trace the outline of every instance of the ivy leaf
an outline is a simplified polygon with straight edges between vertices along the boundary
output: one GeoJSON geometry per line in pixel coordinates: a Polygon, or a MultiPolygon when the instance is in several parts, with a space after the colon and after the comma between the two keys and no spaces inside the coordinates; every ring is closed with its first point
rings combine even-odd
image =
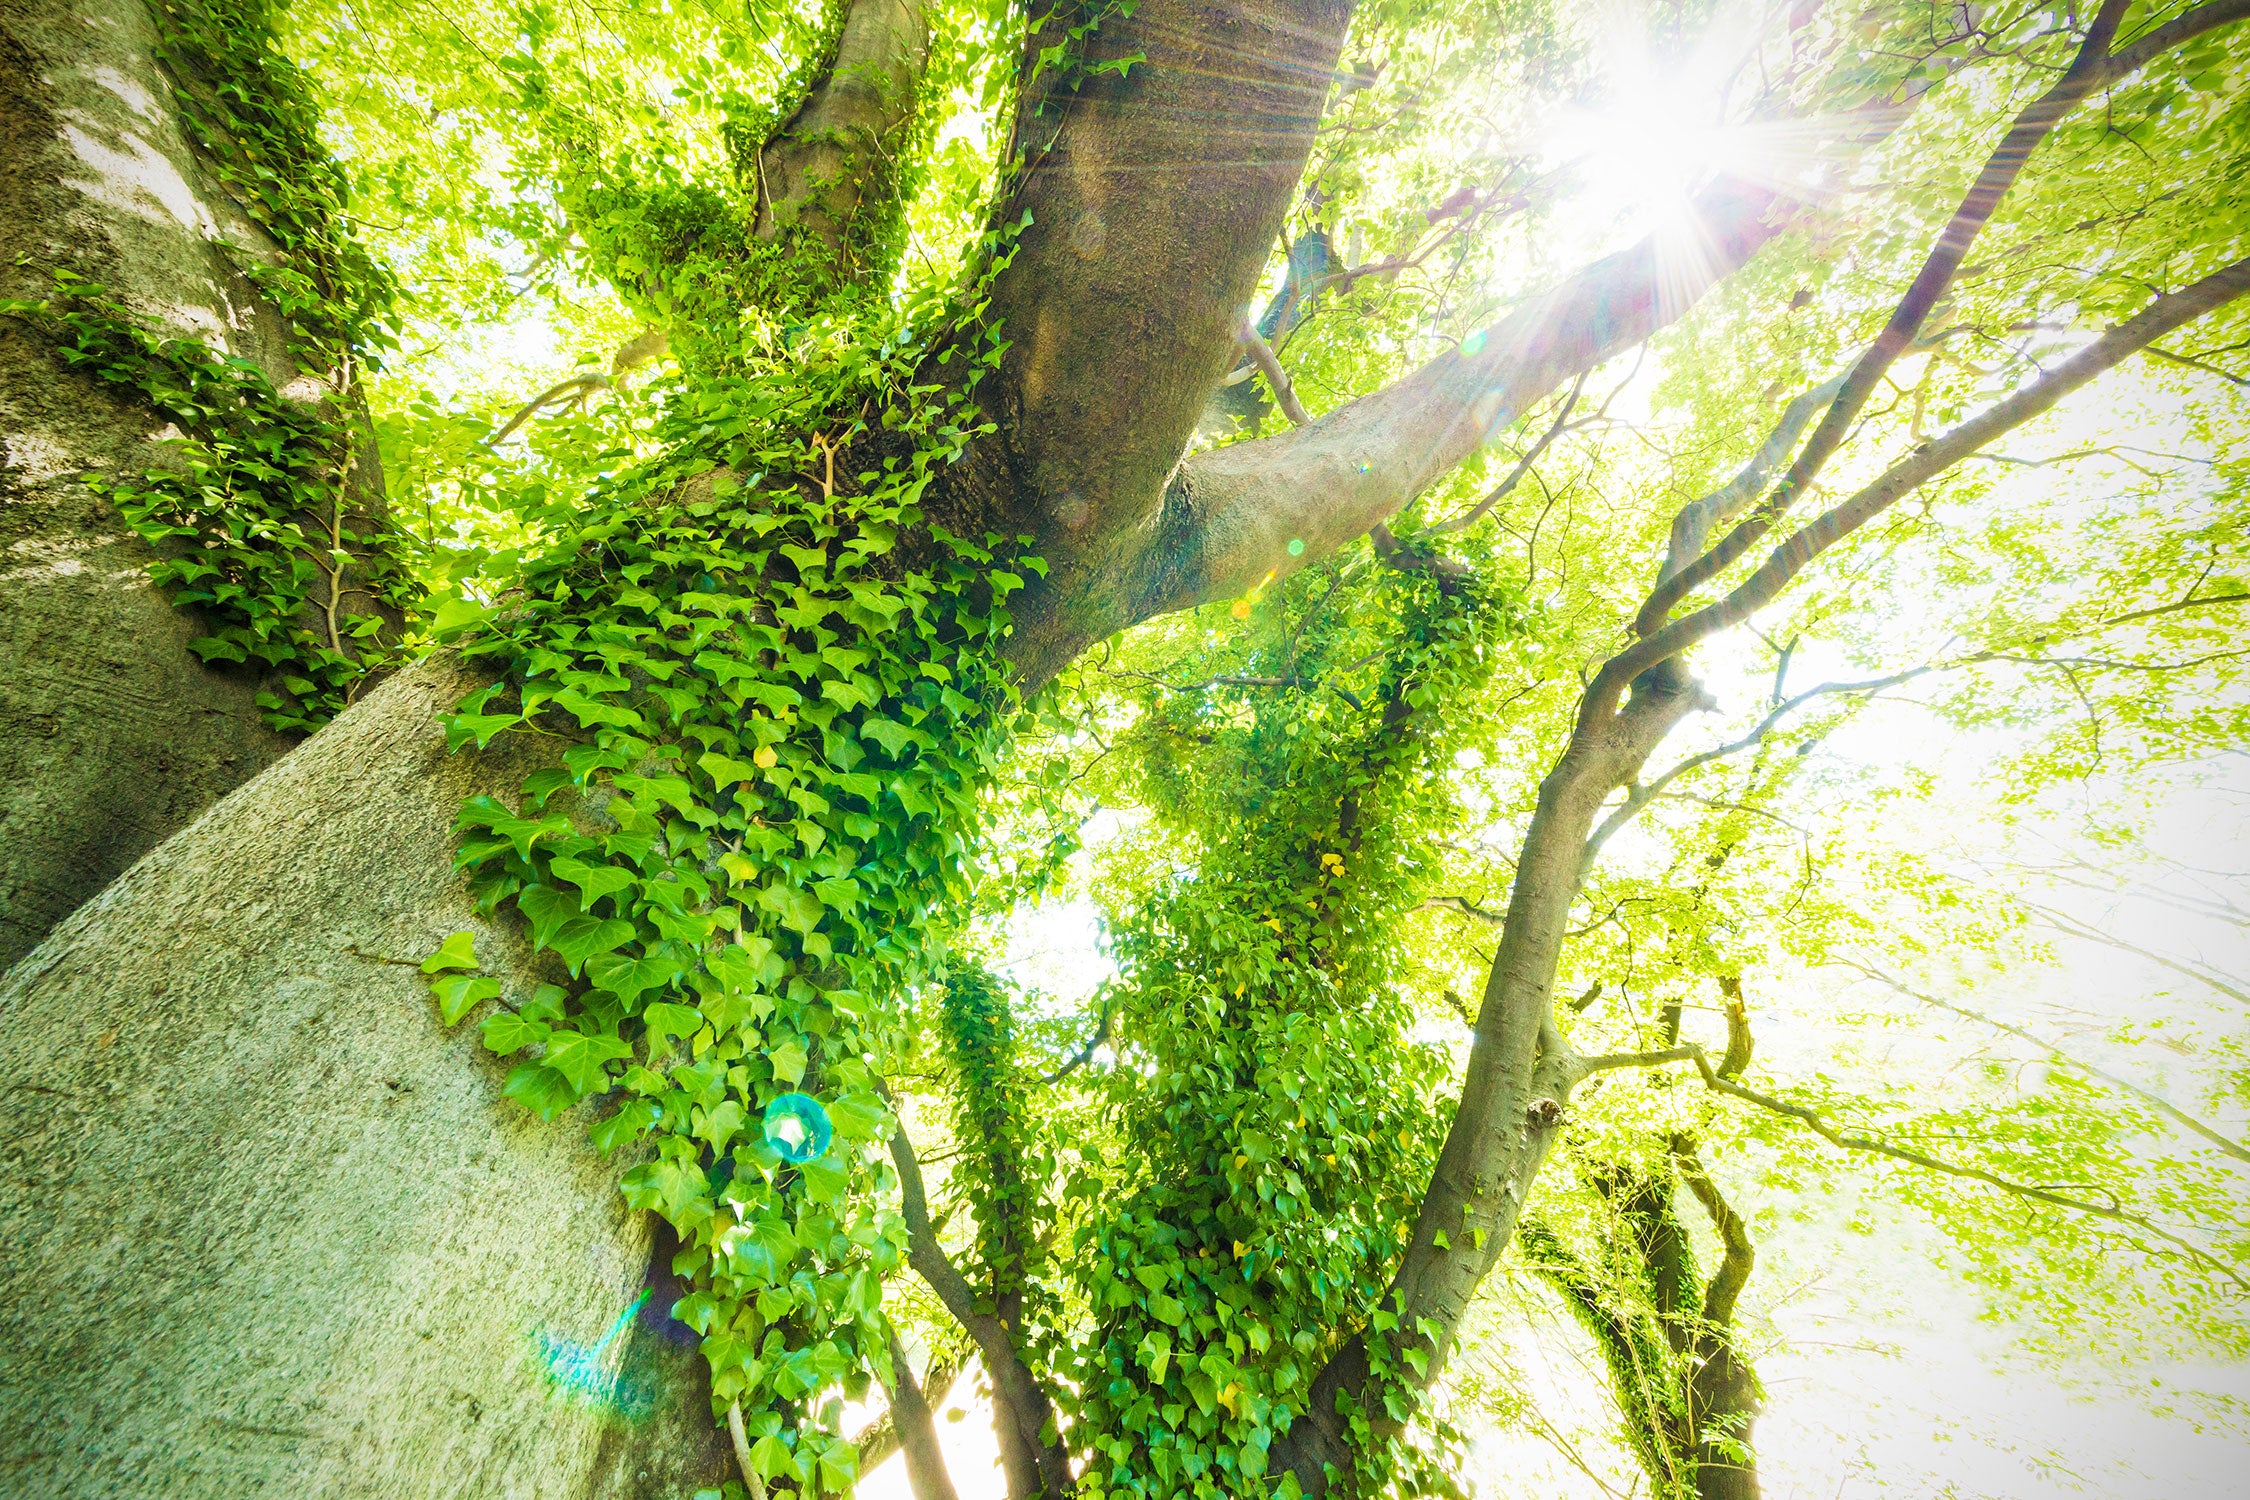
{"type": "Polygon", "coordinates": [[[849,1187],[850,1174],[848,1164],[833,1153],[802,1163],[799,1168],[807,1197],[814,1203],[832,1203],[842,1201],[849,1187]]]}
{"type": "Polygon", "coordinates": [[[554,876],[579,888],[582,894],[579,904],[580,911],[590,911],[595,900],[614,895],[633,885],[638,877],[633,871],[608,865],[589,864],[566,855],[550,860],[549,869],[554,876]]]}
{"type": "Polygon", "coordinates": [[[465,930],[452,933],[420,964],[420,971],[425,974],[436,974],[449,969],[474,969],[479,966],[474,951],[474,932],[465,930]]]}
{"type": "Polygon", "coordinates": [[[756,780],[756,768],[749,763],[721,754],[708,752],[700,758],[699,766],[720,788],[756,780]]]}
{"type": "Polygon", "coordinates": [[[456,1024],[478,1003],[498,996],[502,989],[500,981],[486,976],[452,975],[431,980],[431,988],[437,999],[443,1024],[449,1027],[456,1024]]]}
{"type": "Polygon", "coordinates": [[[589,978],[599,988],[616,995],[628,1009],[648,990],[665,986],[685,972],[674,944],[662,943],[638,958],[614,954],[598,954],[587,962],[586,971],[589,978]]]}
{"type": "Polygon", "coordinates": [[[793,1085],[801,1082],[809,1060],[806,1049],[800,1041],[792,1038],[769,1048],[766,1055],[778,1081],[793,1085]]]}
{"type": "Polygon", "coordinates": [[[1177,1326],[1184,1320],[1185,1310],[1181,1302],[1171,1296],[1159,1293],[1149,1298],[1148,1309],[1152,1316],[1169,1325],[1177,1326]]]}
{"type": "Polygon", "coordinates": [[[556,1032],[548,1042],[544,1063],[565,1078],[578,1097],[607,1087],[606,1063],[631,1057],[632,1048],[616,1037],[590,1035],[573,1031],[556,1032]]]}
{"type": "Polygon", "coordinates": [[[479,750],[485,749],[497,734],[523,721],[520,714],[494,715],[454,714],[438,716],[446,731],[448,753],[455,752],[472,740],[479,750]]]}
{"type": "Polygon", "coordinates": [[[834,1441],[821,1450],[818,1462],[821,1491],[833,1494],[848,1494],[857,1479],[857,1453],[853,1445],[846,1441],[834,1441]]]}
{"type": "Polygon", "coordinates": [[[859,729],[861,737],[873,740],[895,758],[905,746],[925,737],[915,731],[884,717],[871,715],[862,720],[859,729]]]}
{"type": "Polygon", "coordinates": [[[605,1156],[618,1147],[629,1143],[646,1133],[658,1120],[660,1113],[657,1106],[647,1099],[634,1099],[629,1101],[613,1114],[590,1127],[589,1135],[598,1150],[605,1156]]]}
{"type": "Polygon", "coordinates": [[[481,1027],[484,1045],[494,1053],[505,1056],[526,1047],[546,1042],[552,1030],[544,1021],[527,1020],[517,1012],[501,1009],[486,1018],[481,1027]]]}
{"type": "Polygon", "coordinates": [[[786,926],[802,935],[811,933],[818,925],[825,910],[817,896],[800,888],[769,886],[759,894],[760,904],[780,917],[786,926]]]}
{"type": "Polygon", "coordinates": [[[750,1449],[750,1461],[762,1478],[771,1479],[785,1474],[796,1476],[796,1470],[793,1455],[777,1435],[769,1435],[758,1440],[750,1449]]]}
{"type": "Polygon", "coordinates": [[[692,1036],[703,1025],[704,1017],[697,1009],[688,1006],[659,1001],[646,1007],[642,1016],[652,1038],[667,1039],[692,1036]]]}
{"type": "Polygon", "coordinates": [[[561,1073],[541,1063],[525,1062],[519,1064],[510,1072],[503,1089],[504,1094],[537,1114],[543,1120],[551,1120],[576,1102],[578,1095],[561,1073]]]}
{"type": "Polygon", "coordinates": [[[550,700],[557,706],[571,713],[584,729],[604,725],[628,729],[641,728],[641,717],[630,710],[594,701],[575,689],[567,689],[550,700]]]}
{"type": "Polygon", "coordinates": [[[724,1153],[733,1137],[741,1131],[748,1118],[739,1101],[727,1098],[710,1110],[704,1112],[693,1133],[707,1142],[715,1153],[724,1153]]]}
{"type": "Polygon", "coordinates": [[[873,1094],[845,1094],[827,1104],[826,1108],[836,1135],[846,1140],[874,1140],[884,1135],[889,1116],[880,1099],[873,1094]]]}
{"type": "Polygon", "coordinates": [[[579,916],[579,904],[555,887],[536,886],[518,893],[515,902],[530,922],[534,950],[550,947],[560,929],[579,916]]]}
{"type": "Polygon", "coordinates": [[[564,960],[573,976],[577,974],[590,958],[611,951],[639,935],[633,923],[617,917],[599,921],[590,917],[580,917],[566,924],[556,935],[552,947],[564,960]]]}

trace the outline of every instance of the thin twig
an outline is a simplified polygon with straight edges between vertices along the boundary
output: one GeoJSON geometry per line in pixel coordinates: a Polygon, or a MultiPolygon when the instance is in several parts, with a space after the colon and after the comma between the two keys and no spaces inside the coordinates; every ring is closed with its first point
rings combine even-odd
{"type": "Polygon", "coordinates": [[[2083,1060],[2026,1029],[1950,1001],[1918,991],[1885,972],[1849,959],[1840,962],[1908,997],[2006,1033],[2034,1045],[2053,1058],[2131,1094],[2176,1123],[2238,1160],[2250,1162],[2250,1149],[2182,1111],[2153,1092],[2083,1060]]]}
{"type": "Polygon", "coordinates": [[[1693,1061],[1706,1088],[1795,1120],[1838,1148],[1881,1156],[1941,1174],[1973,1180],[2029,1200],[2121,1224],[2169,1244],[2194,1261],[2250,1293],[2250,1281],[2227,1262],[2115,1203],[2104,1204],[2073,1196],[2042,1185],[2025,1183],[1973,1166],[1948,1162],[1917,1150],[1833,1125],[1817,1112],[1719,1076],[1703,1047],[1692,1043],[1658,1052],[1613,1055],[1583,1060],[1577,1065],[1587,1071],[1634,1066],[1657,1066],[1678,1061],[1693,1061]]]}

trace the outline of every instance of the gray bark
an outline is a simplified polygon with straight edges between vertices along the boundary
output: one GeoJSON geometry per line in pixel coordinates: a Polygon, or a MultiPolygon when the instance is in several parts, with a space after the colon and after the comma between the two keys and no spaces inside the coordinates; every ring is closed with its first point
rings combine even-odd
{"type": "MultiPolygon", "coordinates": [[[[87,472],[137,473],[161,462],[154,416],[101,383],[64,365],[37,330],[0,318],[0,969],[15,961],[47,930],[174,830],[283,753],[291,742],[261,724],[254,673],[206,669],[187,647],[207,629],[170,605],[145,572],[157,553],[79,479],[87,472]]],[[[280,317],[261,301],[215,240],[270,251],[263,233],[199,170],[152,52],[155,25],[140,0],[21,0],[0,11],[0,296],[40,298],[57,267],[77,271],[167,327],[255,361],[286,392],[295,378],[280,317]]]]}
{"type": "Polygon", "coordinates": [[[6,1077],[6,1182],[0,1186],[0,1305],[8,1309],[7,1357],[0,1359],[0,1490],[31,1496],[477,1496],[674,1495],[712,1434],[699,1355],[664,1340],[658,1301],[586,1366],[575,1400],[548,1376],[560,1340],[592,1350],[642,1288],[651,1245],[646,1216],[629,1213],[575,1116],[544,1124],[500,1096],[505,1069],[467,1028],[444,1032],[412,960],[456,929],[474,929],[485,963],[522,999],[537,970],[515,936],[477,918],[450,864],[451,821],[464,795],[511,788],[528,767],[520,753],[448,756],[432,719],[477,680],[444,658],[402,674],[171,840],[64,924],[0,987],[0,1077],[6,1077]]]}

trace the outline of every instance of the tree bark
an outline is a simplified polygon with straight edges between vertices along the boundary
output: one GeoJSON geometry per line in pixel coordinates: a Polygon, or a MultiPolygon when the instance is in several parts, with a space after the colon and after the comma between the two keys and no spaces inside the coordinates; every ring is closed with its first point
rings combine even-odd
{"type": "Polygon", "coordinates": [[[0,1074],[9,1078],[0,1304],[10,1309],[10,1357],[0,1364],[0,1468],[13,1492],[51,1496],[489,1496],[646,1493],[603,1447],[615,1428],[659,1409],[708,1410],[702,1390],[634,1388],[669,1376],[602,1337],[641,1289],[651,1241],[645,1217],[628,1213],[576,1117],[544,1124],[500,1096],[505,1068],[467,1030],[441,1031],[413,960],[453,930],[474,930],[485,963],[523,999],[538,970],[516,937],[476,916],[450,863],[452,818],[463,796],[512,787],[529,767],[522,752],[448,756],[430,718],[478,681],[455,660],[435,659],[402,674],[166,844],[64,924],[0,987],[0,1074]]]}
{"type": "Polygon", "coordinates": [[[905,1348],[893,1334],[889,1348],[897,1381],[891,1397],[892,1419],[915,1500],[959,1500],[944,1462],[928,1402],[913,1374],[905,1348]]]}
{"type": "MultiPolygon", "coordinates": [[[[159,554],[80,480],[90,471],[130,475],[163,464],[154,414],[62,361],[39,331],[0,317],[0,744],[0,969],[157,843],[290,747],[260,720],[255,672],[205,667],[188,647],[208,630],[171,604],[146,571],[159,554]]],[[[0,296],[35,300],[50,293],[56,269],[74,270],[174,333],[257,363],[283,394],[318,402],[328,389],[301,376],[287,352],[289,327],[235,267],[219,238],[270,256],[270,239],[200,165],[179,124],[170,85],[154,57],[157,27],[141,0],[27,0],[0,12],[0,296]]],[[[380,482],[367,474],[354,495],[379,505],[380,482]]]]}

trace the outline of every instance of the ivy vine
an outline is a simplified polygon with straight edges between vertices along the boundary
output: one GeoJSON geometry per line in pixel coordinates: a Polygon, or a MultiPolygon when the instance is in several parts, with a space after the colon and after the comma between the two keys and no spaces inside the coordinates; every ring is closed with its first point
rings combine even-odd
{"type": "MultiPolygon", "coordinates": [[[[1155,782],[1148,799],[1207,840],[1190,879],[1166,882],[1112,922],[1120,968],[1120,1047],[1109,1099],[1126,1145],[1118,1203],[1079,1231],[1074,1271],[1097,1328],[1054,1354],[1067,1371],[1091,1495],[1226,1497],[1297,1494],[1295,1476],[1267,1479],[1271,1444],[1309,1409],[1310,1382],[1343,1332],[1397,1327],[1381,1300],[1413,1224],[1448,1116],[1446,1058],[1414,1040],[1395,917],[1421,899],[1448,796],[1444,770],[1478,726],[1452,706],[1474,702],[1514,616],[1510,596],[1473,578],[1390,572],[1364,558],[1336,576],[1300,581],[1273,607],[1254,675],[1282,685],[1174,694],[1151,703],[1139,735],[1155,782]],[[1371,701],[1341,686],[1367,637],[1336,616],[1339,600],[1370,591],[1401,624],[1384,646],[1371,701]]],[[[1446,1493],[1443,1423],[1426,1423],[1423,1444],[1396,1441],[1413,1407],[1381,1339],[1367,1339],[1376,1374],[1361,1405],[1345,1411],[1364,1493],[1446,1493]]]]}
{"type": "Polygon", "coordinates": [[[156,53],[199,161],[269,237],[273,247],[228,246],[232,263],[282,316],[292,361],[324,382],[324,397],[313,403],[284,397],[258,365],[164,330],[97,283],[61,268],[48,298],[0,300],[0,311],[42,330],[65,362],[137,397],[175,430],[167,466],[130,476],[91,476],[88,481],[159,554],[149,573],[176,606],[193,610],[209,630],[189,644],[202,661],[259,668],[261,715],[274,730],[308,733],[342,711],[368,679],[400,660],[402,627],[419,599],[405,540],[384,521],[372,456],[350,418],[364,369],[391,340],[392,279],[349,232],[345,173],[317,142],[317,112],[304,76],[276,50],[263,0],[158,0],[156,53]]]}
{"type": "MultiPolygon", "coordinates": [[[[528,776],[516,805],[482,796],[463,808],[459,861],[483,910],[519,912],[558,980],[482,1020],[484,1044],[518,1061],[505,1091],[545,1117],[600,1097],[594,1140],[607,1153],[645,1140],[650,1155],[623,1178],[629,1203],[662,1214],[681,1237],[675,1268],[694,1288],[673,1313],[701,1334],[717,1414],[739,1404],[763,1479],[838,1490],[857,1472],[853,1447],[820,1420],[826,1395],[891,1378],[880,1284],[903,1263],[906,1226],[879,1196],[896,1185],[880,1146],[894,1126],[877,1089],[887,1016],[942,957],[942,909],[967,898],[979,800],[1019,708],[998,649],[1008,630],[1006,598],[1042,567],[1012,535],[955,536],[926,517],[921,502],[936,473],[985,432],[970,393],[1004,348],[993,330],[948,345],[971,372],[945,390],[912,382],[931,349],[904,324],[875,341],[849,322],[821,321],[758,376],[701,382],[665,419],[665,456],[546,516],[557,537],[503,608],[457,599],[439,610],[438,632],[502,673],[445,720],[450,746],[484,745],[511,729],[570,736],[559,765],[528,776]],[[798,1164],[757,1126],[783,1093],[815,1098],[834,1126],[830,1151],[798,1164]]],[[[426,964],[446,1023],[501,995],[461,935],[426,964]]]]}

